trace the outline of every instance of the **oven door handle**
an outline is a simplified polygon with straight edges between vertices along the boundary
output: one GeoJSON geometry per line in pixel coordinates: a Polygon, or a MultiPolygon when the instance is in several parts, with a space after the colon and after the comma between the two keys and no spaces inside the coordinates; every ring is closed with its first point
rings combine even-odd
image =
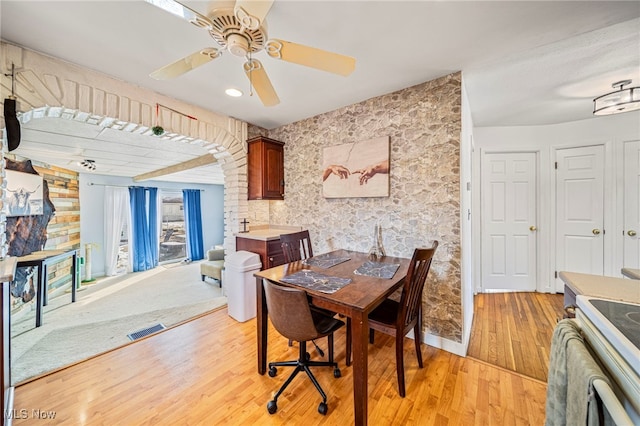
{"type": "Polygon", "coordinates": [[[632,425],[633,423],[631,419],[621,404],[608,383],[601,379],[593,379],[593,385],[616,425],[632,425]]]}

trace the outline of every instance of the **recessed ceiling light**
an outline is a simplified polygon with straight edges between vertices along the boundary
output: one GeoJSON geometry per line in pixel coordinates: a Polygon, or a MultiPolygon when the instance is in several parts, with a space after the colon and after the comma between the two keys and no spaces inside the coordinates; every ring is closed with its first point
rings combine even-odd
{"type": "Polygon", "coordinates": [[[235,97],[239,97],[243,95],[243,92],[238,89],[233,88],[229,88],[225,90],[225,92],[228,96],[235,97]]]}

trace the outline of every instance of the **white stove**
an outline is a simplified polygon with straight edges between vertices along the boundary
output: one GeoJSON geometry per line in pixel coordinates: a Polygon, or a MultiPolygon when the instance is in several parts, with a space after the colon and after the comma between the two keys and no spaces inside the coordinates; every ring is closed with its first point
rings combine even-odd
{"type": "Polygon", "coordinates": [[[576,318],[581,327],[586,341],[612,382],[614,392],[635,424],[640,424],[640,305],[618,301],[579,295],[576,299],[578,307],[576,311],[576,318]]]}

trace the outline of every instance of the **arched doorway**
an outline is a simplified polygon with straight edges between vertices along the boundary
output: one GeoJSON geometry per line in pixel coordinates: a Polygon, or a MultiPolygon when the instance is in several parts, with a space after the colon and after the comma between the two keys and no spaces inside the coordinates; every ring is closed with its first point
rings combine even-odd
{"type": "MultiPolygon", "coordinates": [[[[25,123],[44,118],[93,125],[125,133],[135,133],[153,138],[151,129],[154,125],[155,104],[160,103],[171,108],[163,111],[162,123],[167,133],[162,136],[174,143],[197,144],[218,160],[224,175],[224,245],[227,253],[235,251],[235,234],[239,229],[239,217],[248,210],[246,195],[246,153],[247,123],[178,101],[89,70],[12,45],[0,42],[0,51],[3,61],[0,65],[4,74],[8,72],[7,66],[15,66],[16,94],[21,121],[25,123]],[[182,111],[200,119],[195,123],[170,110],[182,111]]],[[[10,80],[2,79],[2,93],[11,93],[10,80]]],[[[4,223],[0,223],[0,230],[4,231],[4,223]]],[[[4,123],[0,122],[0,129],[4,130],[4,123]]],[[[2,202],[7,199],[3,191],[2,202]]],[[[3,145],[3,157],[7,151],[3,145]]],[[[0,174],[4,170],[0,164],[0,174]]]]}
{"type": "MultiPolygon", "coordinates": [[[[224,200],[225,214],[224,246],[228,253],[235,251],[235,233],[239,231],[240,218],[245,217],[248,210],[246,194],[246,155],[247,123],[217,114],[124,82],[94,71],[70,64],[5,42],[0,42],[0,51],[5,59],[0,65],[4,74],[9,72],[12,64],[15,69],[15,93],[23,123],[45,117],[82,122],[126,132],[152,136],[151,128],[155,125],[155,107],[159,102],[172,108],[162,111],[162,122],[166,132],[164,138],[179,143],[198,144],[216,157],[223,170],[225,190],[224,200]],[[198,118],[197,123],[174,111],[182,111],[198,118]]],[[[11,94],[11,81],[2,78],[2,91],[11,94]]],[[[4,130],[4,121],[0,126],[4,130]]]]}

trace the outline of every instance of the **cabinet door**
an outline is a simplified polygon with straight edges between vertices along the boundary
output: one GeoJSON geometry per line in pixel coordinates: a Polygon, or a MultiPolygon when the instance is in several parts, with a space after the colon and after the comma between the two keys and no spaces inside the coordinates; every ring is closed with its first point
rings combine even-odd
{"type": "Polygon", "coordinates": [[[264,187],[264,198],[273,199],[283,199],[284,191],[284,163],[283,146],[281,145],[269,143],[265,143],[264,150],[264,179],[263,183],[264,187]]]}
{"type": "Polygon", "coordinates": [[[284,143],[263,137],[257,137],[247,141],[248,143],[248,200],[284,200],[284,143]]]}
{"type": "Polygon", "coordinates": [[[258,142],[249,143],[248,148],[248,155],[247,159],[248,167],[248,200],[259,200],[263,198],[262,167],[263,160],[262,144],[258,142]]]}
{"type": "Polygon", "coordinates": [[[267,242],[267,260],[269,268],[285,264],[284,255],[282,249],[280,239],[276,240],[272,240],[267,242]]]}

